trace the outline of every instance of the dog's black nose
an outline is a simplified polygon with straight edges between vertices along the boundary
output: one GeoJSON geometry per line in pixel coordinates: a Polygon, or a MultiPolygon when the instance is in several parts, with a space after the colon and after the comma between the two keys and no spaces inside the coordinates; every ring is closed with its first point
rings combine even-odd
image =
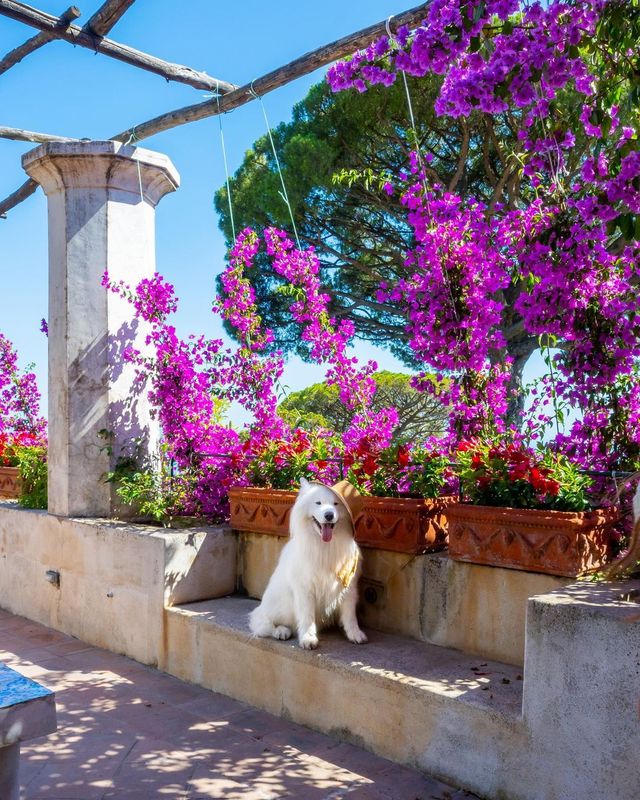
{"type": "Polygon", "coordinates": [[[331,522],[334,520],[335,516],[335,512],[332,510],[328,510],[324,512],[324,517],[327,522],[331,522]]]}

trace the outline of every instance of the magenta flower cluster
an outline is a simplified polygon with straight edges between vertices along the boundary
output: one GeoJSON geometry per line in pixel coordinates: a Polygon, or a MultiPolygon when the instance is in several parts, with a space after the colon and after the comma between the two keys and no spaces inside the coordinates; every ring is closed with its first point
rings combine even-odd
{"type": "Polygon", "coordinates": [[[214,309],[234,328],[239,347],[234,354],[228,351],[226,361],[219,367],[216,377],[228,400],[237,402],[253,415],[254,422],[246,432],[247,436],[243,451],[247,457],[262,451],[272,441],[290,439],[291,431],[277,413],[279,380],[282,374],[284,364],[281,353],[264,354],[263,352],[273,340],[273,333],[268,329],[264,328],[255,303],[255,293],[245,273],[250,269],[260,246],[260,239],[252,229],[245,229],[238,236],[230,252],[228,265],[221,275],[222,290],[214,305],[214,309]]]}
{"type": "Polygon", "coordinates": [[[546,7],[539,2],[527,3],[522,9],[518,0],[433,0],[427,6],[422,24],[414,32],[401,27],[392,39],[384,35],[368,48],[331,67],[328,73],[328,80],[334,92],[354,88],[361,92],[376,84],[390,85],[401,71],[418,78],[432,73],[444,76],[436,106],[437,113],[454,117],[468,116],[475,108],[492,115],[511,108],[526,109],[530,124],[539,113],[546,115],[548,104],[570,80],[575,80],[578,90],[591,94],[591,77],[577,49],[583,40],[594,32],[604,0],[551,0],[546,7]],[[482,43],[492,31],[491,46],[483,49],[482,43]],[[519,10],[520,14],[515,25],[509,18],[519,10]]]}
{"type": "MultiPolygon", "coordinates": [[[[180,338],[168,318],[178,309],[174,288],[159,275],[141,281],[134,289],[103,276],[103,286],[131,303],[139,320],[148,326],[145,352],[129,347],[124,350],[124,359],[136,366],[139,381],[150,381],[150,400],[161,425],[167,453],[180,475],[189,476],[189,511],[217,517],[225,516],[228,488],[248,483],[252,463],[278,441],[284,450],[295,449],[302,432],[291,429],[277,413],[279,382],[283,368],[282,354],[267,351],[274,338],[272,332],[263,326],[256,306],[255,293],[247,277],[262,241],[254,231],[247,229],[240,233],[230,252],[228,264],[221,276],[221,291],[212,308],[233,328],[239,346],[225,349],[221,341],[198,337],[180,338]],[[220,404],[238,403],[251,413],[253,421],[238,432],[225,423],[219,412],[220,404]]],[[[326,432],[328,455],[335,457],[361,446],[365,440],[376,449],[387,447],[398,418],[395,409],[370,410],[375,384],[371,376],[377,367],[373,361],[359,368],[357,360],[346,352],[354,331],[350,322],[337,324],[328,313],[329,296],[321,291],[318,260],[312,250],[299,251],[283,231],[268,228],[263,240],[276,274],[284,279],[287,292],[292,295],[291,315],[301,327],[301,337],[309,343],[312,360],[327,366],[327,380],[338,386],[341,399],[353,413],[353,421],[341,445],[330,442],[331,436],[326,432]]],[[[337,477],[337,463],[324,459],[311,470],[321,479],[332,481],[337,477]]]]}
{"type": "MultiPolygon", "coordinates": [[[[640,250],[632,229],[640,209],[640,149],[637,132],[620,124],[620,108],[603,106],[609,90],[606,73],[601,86],[583,58],[609,3],[605,0],[554,0],[522,4],[514,0],[433,0],[426,9],[424,22],[414,31],[399,29],[330,69],[327,77],[334,91],[392,83],[401,72],[414,76],[440,75],[436,114],[463,118],[478,110],[497,117],[507,112],[517,122],[523,185],[528,182],[533,200],[514,209],[494,204],[489,210],[474,198],[461,199],[428,182],[414,153],[412,179],[398,178],[416,242],[406,258],[410,278],[380,286],[379,299],[405,305],[410,343],[426,369],[435,369],[452,378],[452,392],[440,394],[451,412],[451,438],[506,429],[504,415],[510,400],[508,328],[519,328],[551,353],[549,378],[542,381],[524,432],[534,438],[560,417],[559,408],[578,418],[567,431],[557,427],[556,445],[588,468],[601,469],[637,465],[640,460],[640,375],[640,322],[636,289],[640,281],[640,250]],[[574,122],[553,110],[561,91],[568,88],[583,101],[574,122]],[[587,142],[576,171],[576,138],[587,142]]],[[[433,383],[417,379],[416,385],[433,392],[433,383]]]]}
{"type": "Polygon", "coordinates": [[[180,338],[168,319],[177,309],[178,305],[173,286],[157,274],[140,282],[133,290],[122,282],[113,282],[105,272],[102,283],[106,288],[131,303],[138,318],[147,324],[146,349],[141,351],[129,346],[124,350],[124,360],[136,365],[138,381],[149,384],[150,401],[161,426],[168,455],[179,475],[188,475],[190,496],[186,511],[220,517],[224,514],[228,488],[236,482],[236,459],[215,457],[221,454],[234,454],[240,446],[239,436],[235,431],[216,422],[216,407],[209,365],[215,364],[220,356],[223,342],[199,337],[180,338]]]}
{"type": "Polygon", "coordinates": [[[41,397],[37,385],[35,373],[28,371],[21,371],[18,362],[18,355],[16,349],[8,338],[0,333],[0,434],[4,439],[28,434],[36,444],[46,444],[46,421],[40,414],[39,406],[41,397]]]}
{"type": "Polygon", "coordinates": [[[289,308],[293,318],[301,327],[301,338],[310,345],[310,356],[317,364],[327,364],[326,382],[338,388],[340,401],[353,413],[352,422],[343,436],[347,450],[356,449],[363,438],[380,450],[390,444],[393,431],[398,422],[396,408],[384,408],[374,413],[370,404],[377,388],[372,376],[378,366],[373,360],[359,367],[357,357],[349,356],[347,349],[355,333],[352,321],[344,319],[338,323],[328,312],[329,296],[322,291],[319,277],[320,267],[314,249],[298,250],[284,231],[270,228],[265,233],[267,252],[272,257],[273,270],[285,279],[296,292],[296,298],[289,308]]]}

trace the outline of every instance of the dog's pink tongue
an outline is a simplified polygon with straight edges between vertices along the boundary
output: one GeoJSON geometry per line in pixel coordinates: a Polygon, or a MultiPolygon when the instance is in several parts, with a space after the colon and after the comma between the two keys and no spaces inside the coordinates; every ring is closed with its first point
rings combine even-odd
{"type": "Polygon", "coordinates": [[[333,529],[333,525],[330,523],[322,523],[321,528],[322,542],[330,542],[332,538],[333,529]]]}

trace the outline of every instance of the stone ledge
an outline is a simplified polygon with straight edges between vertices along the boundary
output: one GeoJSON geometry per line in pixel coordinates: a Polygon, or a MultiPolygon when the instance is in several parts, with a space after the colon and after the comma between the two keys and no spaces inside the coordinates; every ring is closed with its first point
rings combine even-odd
{"type": "MultiPolygon", "coordinates": [[[[362,623],[369,628],[401,635],[474,654],[483,658],[522,666],[524,662],[525,638],[525,616],[528,598],[546,593],[570,583],[570,579],[503,568],[454,562],[444,553],[412,555],[367,548],[363,552],[363,570],[360,589],[362,623]]],[[[286,539],[272,535],[242,532],[238,534],[239,582],[251,598],[260,598],[274,569],[286,539]]]]}
{"type": "Polygon", "coordinates": [[[315,652],[300,649],[295,638],[286,642],[252,636],[246,618],[258,602],[244,597],[225,597],[220,599],[177,606],[168,613],[183,616],[188,624],[210,629],[274,656],[365,679],[379,685],[407,692],[413,696],[429,694],[435,699],[454,700],[517,719],[521,715],[522,695],[522,671],[517,667],[468,655],[456,650],[413,640],[407,637],[367,629],[368,643],[360,647],[349,642],[339,630],[321,631],[320,646],[315,652]]]}
{"type": "Polygon", "coordinates": [[[395,635],[367,630],[371,640],[361,647],[348,642],[340,632],[322,632],[318,651],[302,651],[296,643],[254,638],[249,633],[246,616],[257,603],[246,598],[233,597],[165,609],[166,629],[172,646],[160,668],[181,678],[244,701],[269,712],[361,746],[390,759],[427,771],[444,780],[455,775],[458,782],[475,792],[493,783],[494,764],[511,760],[511,769],[517,764],[517,754],[527,747],[527,735],[521,715],[522,685],[519,668],[395,635]]]}
{"type": "Polygon", "coordinates": [[[528,726],[535,737],[539,764],[545,764],[545,797],[573,800],[634,800],[638,797],[637,758],[640,748],[640,726],[638,718],[638,692],[640,678],[640,580],[623,582],[597,583],[582,581],[551,593],[530,599],[528,604],[525,678],[523,706],[528,726]]]}
{"type": "Polygon", "coordinates": [[[234,590],[236,569],[236,539],[227,528],[165,529],[106,519],[65,518],[38,511],[23,509],[14,502],[0,503],[0,607],[50,626],[95,645],[127,655],[147,664],[156,664],[166,645],[163,629],[163,607],[172,603],[198,600],[228,594],[234,590]],[[49,580],[47,573],[59,576],[59,582],[49,580]]]}

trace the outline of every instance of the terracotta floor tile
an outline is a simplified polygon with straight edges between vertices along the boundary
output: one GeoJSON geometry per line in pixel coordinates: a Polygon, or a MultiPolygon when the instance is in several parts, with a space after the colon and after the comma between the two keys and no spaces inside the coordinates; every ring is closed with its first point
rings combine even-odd
{"type": "Polygon", "coordinates": [[[274,731],[266,733],[261,740],[265,746],[274,748],[281,747],[291,748],[298,751],[317,756],[324,756],[331,748],[336,746],[337,741],[328,736],[293,723],[287,723],[285,727],[278,725],[274,731]]]}
{"type": "Polygon", "coordinates": [[[82,729],[74,730],[65,729],[37,745],[28,745],[23,748],[22,760],[30,760],[38,754],[47,756],[46,766],[26,785],[26,799],[48,793],[53,797],[60,795],[87,800],[94,798],[101,798],[105,791],[113,786],[113,779],[135,743],[135,738],[123,736],[96,734],[87,735],[82,729]]]}
{"type": "Polygon", "coordinates": [[[26,623],[24,618],[15,616],[9,614],[0,618],[0,630],[6,632],[16,630],[25,631],[25,635],[22,638],[27,640],[26,629],[31,623],[26,623]]]}
{"type": "Polygon", "coordinates": [[[130,755],[124,762],[119,769],[113,780],[113,789],[122,791],[134,789],[138,791],[144,791],[149,795],[173,792],[177,794],[185,794],[187,790],[187,783],[195,771],[196,764],[187,757],[179,759],[167,755],[161,743],[154,747],[145,746],[139,749],[139,745],[135,746],[130,755]]]}
{"type": "Polygon", "coordinates": [[[387,769],[395,767],[393,762],[350,744],[342,742],[334,745],[329,752],[322,755],[325,759],[338,766],[347,768],[368,779],[373,780],[387,769]]]}
{"type": "Polygon", "coordinates": [[[74,654],[82,652],[87,652],[94,649],[93,647],[79,640],[72,637],[66,637],[65,639],[47,646],[47,650],[56,655],[65,655],[74,654]]]}
{"type": "Polygon", "coordinates": [[[189,800],[210,800],[224,798],[224,800],[277,800],[275,798],[292,797],[282,792],[276,793],[268,788],[251,786],[248,782],[238,782],[223,775],[215,775],[198,767],[189,783],[190,794],[188,796],[189,800]]]}
{"type": "MultiPolygon", "coordinates": [[[[271,737],[282,731],[291,741],[291,736],[298,727],[292,723],[256,708],[250,707],[228,716],[230,725],[234,728],[252,736],[253,738],[262,740],[266,737],[271,737]]],[[[301,731],[308,730],[301,727],[301,731]]]]}
{"type": "Polygon", "coordinates": [[[442,783],[434,778],[428,777],[409,769],[393,765],[377,776],[375,782],[375,787],[386,800],[449,800],[453,791],[452,787],[442,783]]]}
{"type": "Polygon", "coordinates": [[[24,800],[269,800],[284,798],[315,800],[452,800],[456,790],[367,752],[253,708],[248,705],[180,681],[130,659],[107,652],[0,610],[0,660],[56,691],[59,727],[57,733],[22,745],[21,776],[24,800]]]}
{"type": "MultiPolygon", "coordinates": [[[[144,682],[144,689],[145,693],[152,697],[163,700],[166,704],[179,705],[195,701],[202,701],[209,693],[200,687],[178,681],[167,675],[162,674],[155,678],[150,678],[144,682]]],[[[136,685],[140,682],[136,680],[136,685]]]]}
{"type": "Polygon", "coordinates": [[[221,718],[230,719],[232,715],[236,715],[241,712],[253,708],[247,704],[229,697],[213,692],[203,690],[205,694],[190,701],[177,703],[178,705],[196,716],[211,719],[221,718]]]}

